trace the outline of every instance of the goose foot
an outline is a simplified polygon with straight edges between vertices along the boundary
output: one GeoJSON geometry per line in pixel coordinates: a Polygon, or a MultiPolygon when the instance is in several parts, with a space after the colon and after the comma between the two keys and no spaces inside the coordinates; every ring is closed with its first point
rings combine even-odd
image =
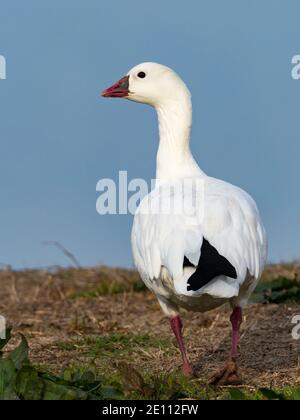
{"type": "Polygon", "coordinates": [[[242,381],[236,361],[233,357],[227,361],[227,362],[224,368],[217,373],[211,378],[210,383],[212,385],[216,386],[235,385],[239,385],[243,382],[242,381]]]}
{"type": "Polygon", "coordinates": [[[195,376],[194,370],[193,369],[190,364],[187,363],[183,365],[182,368],[183,375],[190,378],[195,376]]]}

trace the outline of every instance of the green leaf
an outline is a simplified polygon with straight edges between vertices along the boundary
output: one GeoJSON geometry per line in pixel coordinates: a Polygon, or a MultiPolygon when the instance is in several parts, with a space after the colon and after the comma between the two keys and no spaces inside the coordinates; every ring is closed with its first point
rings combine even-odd
{"type": "Polygon", "coordinates": [[[25,366],[17,373],[16,384],[16,391],[19,397],[24,400],[41,400],[43,395],[44,385],[43,380],[39,376],[37,371],[31,366],[25,366]]]}
{"type": "Polygon", "coordinates": [[[229,390],[229,392],[230,396],[232,400],[245,400],[247,399],[245,394],[240,390],[238,389],[233,389],[235,388],[229,390]]]}
{"type": "Polygon", "coordinates": [[[88,394],[82,390],[55,383],[50,381],[45,381],[44,400],[87,400],[88,396],[88,394]]]}
{"type": "Polygon", "coordinates": [[[107,385],[108,386],[103,386],[101,389],[101,397],[105,400],[112,400],[119,399],[122,397],[122,393],[116,387],[107,385]]]}
{"type": "Polygon", "coordinates": [[[21,369],[24,365],[28,365],[29,363],[28,355],[29,349],[28,344],[26,339],[22,334],[21,337],[21,342],[19,346],[12,351],[9,357],[10,357],[14,364],[17,369],[21,369]]]}
{"type": "Polygon", "coordinates": [[[1,360],[0,361],[0,400],[14,400],[18,399],[17,395],[15,392],[14,386],[17,373],[17,371],[14,364],[12,360],[8,359],[3,359],[1,360]]]}
{"type": "Polygon", "coordinates": [[[298,388],[292,391],[292,400],[295,400],[299,401],[300,399],[300,388],[298,388]]]}
{"type": "Polygon", "coordinates": [[[285,396],[282,394],[276,392],[270,389],[264,388],[260,388],[259,391],[263,396],[264,397],[268,400],[286,400],[285,396]]]}
{"type": "Polygon", "coordinates": [[[70,369],[65,369],[63,373],[63,379],[68,382],[71,382],[73,377],[73,371],[70,369]]]}

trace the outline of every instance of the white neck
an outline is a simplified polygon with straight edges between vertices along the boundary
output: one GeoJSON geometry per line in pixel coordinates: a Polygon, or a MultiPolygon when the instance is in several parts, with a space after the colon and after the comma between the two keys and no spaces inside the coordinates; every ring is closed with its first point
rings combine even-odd
{"type": "Polygon", "coordinates": [[[163,104],[158,105],[156,109],[158,116],[160,141],[157,156],[156,179],[187,178],[204,175],[194,159],[190,150],[190,134],[192,122],[192,106],[190,96],[187,92],[183,95],[180,95],[180,100],[168,101],[163,104]]]}

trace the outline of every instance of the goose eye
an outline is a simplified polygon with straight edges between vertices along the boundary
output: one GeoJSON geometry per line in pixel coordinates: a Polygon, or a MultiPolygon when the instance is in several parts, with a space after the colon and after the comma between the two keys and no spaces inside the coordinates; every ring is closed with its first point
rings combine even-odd
{"type": "Polygon", "coordinates": [[[146,76],[145,72],[140,72],[136,75],[140,78],[145,78],[146,76]]]}

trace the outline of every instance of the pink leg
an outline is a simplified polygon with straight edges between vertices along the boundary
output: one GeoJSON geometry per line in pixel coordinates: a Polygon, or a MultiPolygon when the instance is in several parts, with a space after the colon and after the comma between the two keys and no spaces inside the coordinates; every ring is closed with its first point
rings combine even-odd
{"type": "Polygon", "coordinates": [[[238,385],[242,383],[241,377],[240,377],[236,361],[238,357],[238,345],[240,332],[240,328],[242,321],[242,307],[235,307],[230,318],[232,326],[232,344],[230,358],[227,362],[225,366],[221,371],[214,375],[211,380],[211,384],[219,386],[228,385],[238,385]]]}
{"type": "Polygon", "coordinates": [[[240,328],[242,321],[242,308],[240,307],[235,307],[231,315],[230,319],[232,326],[232,339],[231,358],[235,361],[238,357],[238,345],[240,333],[240,328]]]}
{"type": "Polygon", "coordinates": [[[182,369],[185,376],[189,376],[193,375],[193,370],[189,362],[184,344],[182,334],[182,323],[179,315],[175,316],[170,319],[170,324],[173,331],[176,337],[182,357],[183,361],[183,365],[182,369]]]}

